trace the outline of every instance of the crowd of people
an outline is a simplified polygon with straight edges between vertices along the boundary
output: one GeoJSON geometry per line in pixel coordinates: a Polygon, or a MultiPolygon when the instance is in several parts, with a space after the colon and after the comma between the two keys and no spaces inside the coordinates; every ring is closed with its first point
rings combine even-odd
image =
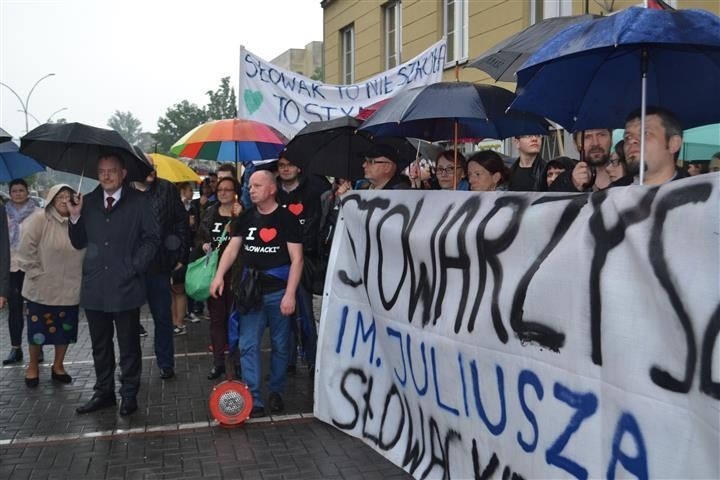
{"type": "MultiPolygon", "coordinates": [[[[11,349],[3,365],[23,362],[22,334],[26,324],[29,359],[24,377],[27,388],[38,388],[44,346],[55,347],[50,379],[54,382],[72,383],[63,361],[69,345],[77,341],[79,307],[83,308],[88,322],[96,379],[93,396],[76,410],[79,415],[116,405],[114,336],[116,331],[120,355],[120,415],[130,415],[138,409],[137,396],[141,375],[140,337],[147,334],[140,323],[140,308],[147,303],[153,320],[155,357],[162,380],[175,377],[174,337],[187,334],[186,323],[207,318],[212,362],[206,378],[212,381],[226,374],[226,364],[233,365],[235,375],[247,383],[253,398],[253,417],[284,411],[285,376],[297,372],[299,352],[312,376],[315,370],[319,308],[313,297],[322,294],[329,253],[343,196],[350,190],[429,189],[436,190],[590,192],[639,183],[640,112],[628,116],[622,141],[613,145],[611,128],[588,129],[572,135],[581,158],[542,159],[542,135],[521,135],[512,140],[519,155],[509,167],[495,151],[483,150],[466,155],[449,149],[419,167],[415,163],[406,170],[397,148],[378,140],[364,154],[362,179],[328,178],[303,172],[300,161],[283,152],[278,160],[239,176],[235,165],[223,165],[203,179],[196,199],[192,183],[174,184],[151,173],[143,182],[126,182],[127,171],[121,157],[109,153],[98,159],[98,188],[84,196],[63,183],[49,189],[44,209],[29,200],[28,185],[21,179],[10,182],[10,199],[0,213],[0,265],[0,308],[7,304],[11,349]],[[187,264],[214,250],[221,256],[206,303],[187,298],[184,287],[187,264]],[[267,326],[272,347],[267,400],[262,395],[261,342],[267,326]]],[[[708,168],[691,164],[686,171],[677,164],[682,141],[682,126],[671,112],[650,106],[646,119],[644,184],[655,186],[690,175],[720,170],[720,151],[708,168]]],[[[153,159],[138,150],[151,166],[153,159]]]]}

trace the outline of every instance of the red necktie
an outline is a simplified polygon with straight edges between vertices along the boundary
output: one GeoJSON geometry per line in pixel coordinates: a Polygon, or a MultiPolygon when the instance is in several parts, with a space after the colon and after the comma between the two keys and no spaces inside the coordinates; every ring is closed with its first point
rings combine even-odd
{"type": "Polygon", "coordinates": [[[107,212],[109,213],[112,209],[113,204],[115,200],[114,197],[107,197],[106,202],[107,202],[106,211],[107,212]]]}

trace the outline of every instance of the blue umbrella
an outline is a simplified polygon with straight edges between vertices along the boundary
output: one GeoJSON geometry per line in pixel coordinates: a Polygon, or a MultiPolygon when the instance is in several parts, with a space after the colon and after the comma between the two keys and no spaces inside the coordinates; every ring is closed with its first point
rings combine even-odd
{"type": "Polygon", "coordinates": [[[19,152],[18,146],[13,141],[6,141],[0,144],[0,182],[5,183],[15,179],[22,178],[44,170],[46,168],[33,159],[19,152]]]}
{"type": "Polygon", "coordinates": [[[549,125],[543,118],[535,115],[515,112],[505,113],[515,96],[512,92],[494,85],[483,85],[465,82],[440,82],[399,93],[376,111],[359,129],[377,136],[411,137],[434,141],[462,138],[485,138],[502,139],[523,134],[547,134],[549,125]]]}
{"type": "Polygon", "coordinates": [[[614,15],[573,25],[557,34],[535,53],[518,72],[517,98],[510,108],[538,114],[555,121],[571,131],[595,128],[624,127],[625,116],[645,104],[659,106],[675,112],[685,128],[720,122],[720,17],[702,10],[659,10],[631,7],[614,15]]]}

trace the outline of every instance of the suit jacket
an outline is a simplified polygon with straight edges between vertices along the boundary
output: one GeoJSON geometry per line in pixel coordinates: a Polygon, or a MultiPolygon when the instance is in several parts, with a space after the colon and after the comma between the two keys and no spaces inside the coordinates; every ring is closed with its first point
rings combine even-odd
{"type": "Polygon", "coordinates": [[[72,245],[77,249],[87,248],[83,266],[80,305],[87,309],[109,312],[117,312],[137,308],[145,303],[146,295],[143,275],[154,256],[160,244],[159,228],[150,207],[148,198],[144,194],[125,185],[122,190],[121,198],[116,202],[111,212],[106,213],[103,202],[103,189],[99,186],[84,198],[81,216],[77,223],[69,225],[69,233],[72,245]]]}

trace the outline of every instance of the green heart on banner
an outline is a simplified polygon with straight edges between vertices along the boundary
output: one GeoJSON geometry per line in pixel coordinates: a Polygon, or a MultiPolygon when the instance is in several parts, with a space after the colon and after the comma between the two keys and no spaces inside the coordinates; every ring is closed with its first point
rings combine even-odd
{"type": "Polygon", "coordinates": [[[263,96],[261,92],[248,89],[245,89],[244,94],[244,100],[248,113],[251,114],[258,110],[262,104],[263,100],[263,96]]]}

